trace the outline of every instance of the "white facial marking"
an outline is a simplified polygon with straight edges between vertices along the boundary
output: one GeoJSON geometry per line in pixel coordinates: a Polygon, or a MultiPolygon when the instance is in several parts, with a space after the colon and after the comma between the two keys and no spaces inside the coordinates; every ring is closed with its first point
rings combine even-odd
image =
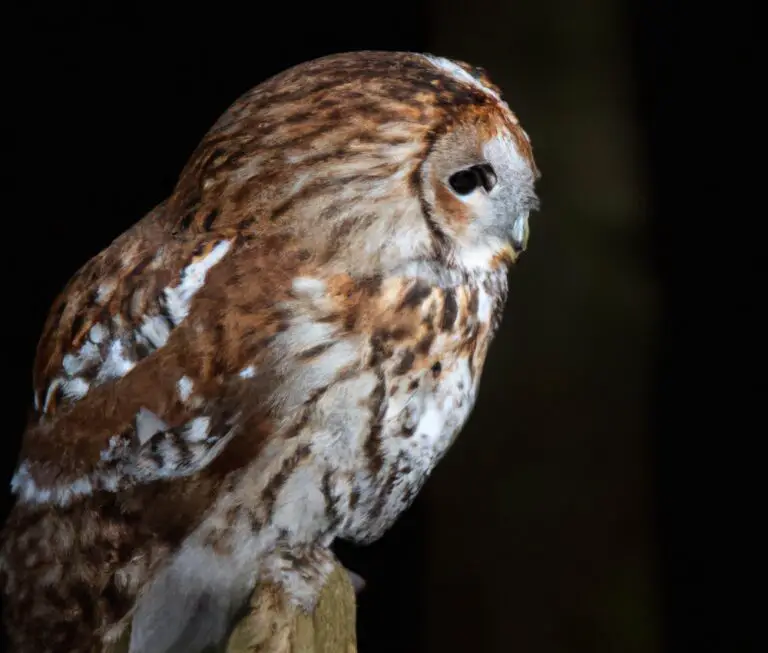
{"type": "Polygon", "coordinates": [[[496,136],[488,140],[483,147],[485,158],[490,161],[505,161],[509,163],[514,171],[531,174],[529,162],[522,155],[515,141],[507,132],[496,136]]]}

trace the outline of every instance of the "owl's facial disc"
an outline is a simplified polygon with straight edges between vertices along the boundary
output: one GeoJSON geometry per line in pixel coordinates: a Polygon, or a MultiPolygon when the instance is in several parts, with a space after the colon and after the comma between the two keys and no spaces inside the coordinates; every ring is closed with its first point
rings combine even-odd
{"type": "Polygon", "coordinates": [[[449,131],[438,140],[423,167],[422,179],[425,197],[435,224],[448,238],[458,261],[469,265],[481,264],[503,252],[514,257],[527,247],[529,213],[536,208],[537,202],[534,190],[535,172],[532,160],[520,147],[520,138],[506,127],[492,126],[471,122],[449,131]]]}

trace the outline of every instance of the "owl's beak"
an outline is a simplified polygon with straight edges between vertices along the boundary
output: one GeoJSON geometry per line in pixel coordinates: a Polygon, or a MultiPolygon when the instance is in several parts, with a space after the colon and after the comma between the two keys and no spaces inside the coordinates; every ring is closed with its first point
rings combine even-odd
{"type": "Polygon", "coordinates": [[[517,217],[514,222],[510,234],[510,239],[513,249],[517,255],[526,249],[529,235],[528,222],[528,217],[526,215],[517,217]]]}

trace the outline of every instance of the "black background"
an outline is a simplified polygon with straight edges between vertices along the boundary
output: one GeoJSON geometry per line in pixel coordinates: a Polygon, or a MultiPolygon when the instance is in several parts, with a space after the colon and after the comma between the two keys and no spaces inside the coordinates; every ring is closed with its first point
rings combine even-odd
{"type": "MultiPolygon", "coordinates": [[[[659,291],[658,335],[653,348],[649,417],[651,528],[656,566],[650,581],[658,598],[659,640],[642,651],[747,651],[755,622],[744,606],[755,584],[751,550],[755,527],[766,516],[752,468],[765,431],[757,391],[763,370],[760,354],[765,332],[756,324],[757,306],[764,302],[757,259],[765,210],[752,195],[763,158],[757,149],[758,123],[753,121],[752,87],[765,84],[747,66],[755,50],[754,15],[734,2],[712,14],[699,5],[651,1],[622,4],[635,118],[642,141],[647,215],[639,246],[647,253],[659,291]]],[[[1,476],[9,480],[31,396],[31,363],[48,305],[76,269],[170,192],[181,167],[206,130],[236,97],[272,74],[301,61],[332,52],[359,49],[433,51],[433,28],[440,3],[394,1],[380,7],[350,2],[282,6],[220,1],[198,10],[180,3],[34,3],[11,6],[4,19],[4,92],[7,183],[3,213],[4,238],[5,420],[1,476]]],[[[424,571],[430,558],[428,501],[421,498],[385,538],[365,551],[343,546],[342,555],[369,583],[359,603],[360,653],[433,650],[423,622],[434,597],[424,571]]],[[[478,21],[494,21],[493,13],[480,2],[465,6],[467,39],[478,21]]],[[[597,637],[543,650],[613,651],[597,637]]],[[[472,594],[456,594],[457,613],[470,609],[472,594]]],[[[488,574],[505,561],[487,559],[488,574]]],[[[3,515],[11,505],[10,494],[2,494],[3,515]]],[[[548,197],[542,190],[544,217],[548,197]]]]}

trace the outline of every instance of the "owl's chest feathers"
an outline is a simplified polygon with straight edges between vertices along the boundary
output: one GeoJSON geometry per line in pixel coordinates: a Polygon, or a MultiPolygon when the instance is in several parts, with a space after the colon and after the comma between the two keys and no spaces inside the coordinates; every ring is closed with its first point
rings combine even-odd
{"type": "Polygon", "coordinates": [[[423,368],[403,373],[394,365],[386,366],[380,379],[386,389],[379,414],[375,416],[356,455],[349,473],[350,498],[348,516],[339,535],[344,538],[364,542],[375,540],[389,528],[402,511],[409,506],[435,466],[453,442],[469,415],[474,404],[478,383],[465,356],[449,355],[437,360],[429,358],[423,368]]]}
{"type": "Polygon", "coordinates": [[[497,274],[452,287],[431,286],[415,279],[397,289],[383,287],[382,296],[400,311],[391,315],[390,328],[350,333],[328,341],[327,321],[318,325],[297,316],[281,337],[290,345],[319,350],[313,336],[326,343],[312,359],[295,352],[303,364],[296,370],[286,361],[280,397],[284,410],[281,427],[262,454],[243,471],[232,494],[220,502],[197,531],[201,542],[221,542],[227,532],[257,536],[259,552],[276,546],[297,547],[320,541],[330,542],[336,537],[367,542],[378,538],[411,502],[465,423],[474,405],[485,355],[503,303],[506,278],[497,274]]]}

